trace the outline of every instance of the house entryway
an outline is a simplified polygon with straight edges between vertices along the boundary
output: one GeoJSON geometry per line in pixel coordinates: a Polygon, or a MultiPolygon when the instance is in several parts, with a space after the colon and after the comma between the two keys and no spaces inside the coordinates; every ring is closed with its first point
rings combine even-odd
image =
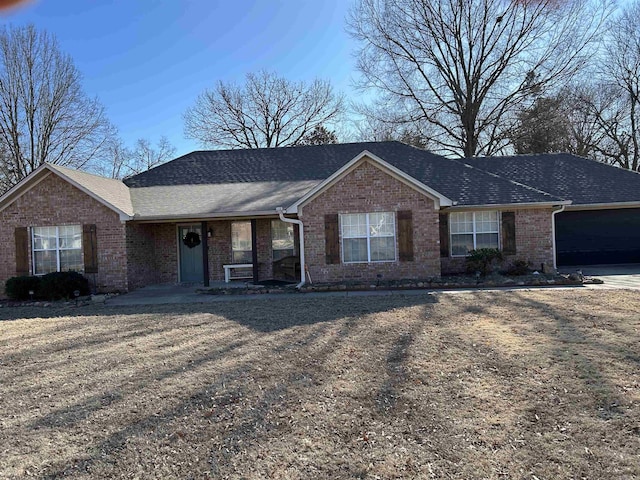
{"type": "Polygon", "coordinates": [[[187,283],[202,282],[204,277],[203,264],[203,241],[201,224],[195,225],[178,226],[179,255],[179,260],[180,282],[187,283]]]}

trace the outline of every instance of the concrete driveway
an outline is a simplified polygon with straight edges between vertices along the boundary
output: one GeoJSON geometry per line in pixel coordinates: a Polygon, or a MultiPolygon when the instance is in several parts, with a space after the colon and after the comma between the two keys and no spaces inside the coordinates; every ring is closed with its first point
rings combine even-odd
{"type": "Polygon", "coordinates": [[[599,288],[621,288],[636,289],[640,290],[640,264],[621,264],[619,265],[594,265],[582,266],[560,267],[559,270],[562,273],[572,273],[578,270],[582,271],[583,275],[602,279],[605,283],[599,288]]]}

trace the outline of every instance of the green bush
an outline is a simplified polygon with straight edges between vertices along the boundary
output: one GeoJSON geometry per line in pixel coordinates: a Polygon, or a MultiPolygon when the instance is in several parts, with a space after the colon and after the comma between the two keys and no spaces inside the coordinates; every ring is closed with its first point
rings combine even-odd
{"type": "Polygon", "coordinates": [[[505,275],[513,276],[517,276],[524,275],[528,274],[530,270],[531,264],[529,261],[521,260],[516,260],[504,271],[505,275]]]}
{"type": "Polygon", "coordinates": [[[39,291],[41,278],[34,276],[20,276],[18,277],[13,277],[8,279],[5,285],[5,294],[10,298],[16,300],[28,300],[35,297],[36,299],[39,291]],[[33,295],[29,295],[29,291],[34,291],[33,295]]]}
{"type": "Polygon", "coordinates": [[[41,277],[39,293],[39,297],[50,300],[67,299],[74,299],[74,291],[79,291],[81,296],[88,295],[90,291],[88,279],[83,276],[79,273],[70,271],[71,272],[52,272],[41,277]]]}
{"type": "Polygon", "coordinates": [[[502,255],[501,250],[489,248],[482,248],[480,249],[472,250],[466,258],[466,263],[467,271],[471,273],[479,272],[480,274],[484,276],[491,272],[494,266],[497,262],[502,260],[502,255]]]}

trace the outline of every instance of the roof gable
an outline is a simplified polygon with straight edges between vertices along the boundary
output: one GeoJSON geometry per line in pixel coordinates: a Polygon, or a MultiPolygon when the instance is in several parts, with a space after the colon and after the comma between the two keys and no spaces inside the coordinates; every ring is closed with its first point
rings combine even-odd
{"type": "Polygon", "coordinates": [[[392,177],[434,200],[436,210],[443,206],[449,206],[453,205],[453,201],[435,190],[413,178],[384,160],[368,151],[364,150],[322,182],[318,184],[297,201],[286,208],[286,213],[297,213],[298,209],[321,194],[365,162],[370,163],[392,177]]]}
{"type": "Polygon", "coordinates": [[[108,208],[119,214],[122,220],[127,220],[133,218],[133,208],[128,187],[118,180],[110,179],[60,166],[44,163],[4,194],[0,199],[0,211],[5,208],[18,198],[31,189],[50,174],[55,174],[108,208]]]}

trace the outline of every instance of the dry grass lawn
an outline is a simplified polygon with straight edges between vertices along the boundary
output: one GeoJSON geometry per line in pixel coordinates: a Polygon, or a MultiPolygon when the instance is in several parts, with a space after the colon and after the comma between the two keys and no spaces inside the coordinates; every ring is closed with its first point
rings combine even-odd
{"type": "Polygon", "coordinates": [[[212,304],[122,308],[108,307],[0,309],[0,366],[0,478],[103,478],[390,479],[394,478],[525,479],[640,479],[640,302],[637,291],[546,289],[503,292],[449,293],[386,297],[269,299],[212,304]]]}

